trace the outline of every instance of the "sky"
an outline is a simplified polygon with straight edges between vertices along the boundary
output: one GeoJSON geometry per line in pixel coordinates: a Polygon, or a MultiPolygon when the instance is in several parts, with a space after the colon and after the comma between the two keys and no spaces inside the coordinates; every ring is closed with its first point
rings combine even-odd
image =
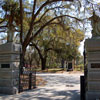
{"type": "Polygon", "coordinates": [[[87,39],[92,37],[91,31],[86,33],[85,34],[85,38],[80,44],[79,50],[81,54],[82,56],[83,54],[84,49],[84,45],[85,39],[87,39]]]}

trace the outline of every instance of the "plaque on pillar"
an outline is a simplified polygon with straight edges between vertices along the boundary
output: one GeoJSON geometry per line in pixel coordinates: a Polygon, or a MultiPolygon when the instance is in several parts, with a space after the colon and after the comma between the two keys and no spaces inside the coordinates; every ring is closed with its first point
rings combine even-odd
{"type": "Polygon", "coordinates": [[[91,63],[91,68],[100,68],[100,63],[91,63]]]}
{"type": "Polygon", "coordinates": [[[1,68],[10,68],[10,64],[1,64],[1,68]]]}

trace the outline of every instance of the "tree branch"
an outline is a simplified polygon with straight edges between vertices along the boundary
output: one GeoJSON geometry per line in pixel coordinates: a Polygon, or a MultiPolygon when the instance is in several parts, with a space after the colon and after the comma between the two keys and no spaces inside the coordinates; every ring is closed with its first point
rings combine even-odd
{"type": "Polygon", "coordinates": [[[32,13],[32,17],[30,25],[30,29],[29,30],[23,43],[23,45],[25,46],[24,49],[28,43],[30,36],[32,33],[34,22],[35,18],[36,18],[34,14],[35,10],[36,2],[36,0],[34,0],[33,9],[32,13]]]}
{"type": "Polygon", "coordinates": [[[4,22],[6,18],[4,18],[1,22],[0,20],[0,24],[4,22]]]}
{"type": "MultiPolygon", "coordinates": [[[[62,1],[62,0],[50,0],[52,1],[48,0],[42,5],[41,6],[36,13],[35,16],[37,16],[44,7],[51,3],[62,1]]],[[[74,1],[72,0],[63,0],[65,1],[74,1]]]]}
{"type": "Polygon", "coordinates": [[[36,6],[36,0],[34,0],[33,10],[33,14],[34,14],[36,6]]]}
{"type": "Polygon", "coordinates": [[[7,31],[5,30],[0,30],[0,33],[7,31]]]}
{"type": "Polygon", "coordinates": [[[45,50],[47,51],[45,52],[51,51],[49,50],[53,50],[53,48],[49,48],[45,50]]]}
{"type": "Polygon", "coordinates": [[[21,26],[20,31],[21,29],[20,34],[20,42],[22,45],[23,39],[22,41],[23,35],[23,7],[22,0],[19,0],[20,4],[20,18],[21,26]]]}
{"type": "Polygon", "coordinates": [[[53,21],[56,19],[67,16],[68,17],[70,17],[78,20],[81,21],[81,20],[75,17],[68,15],[61,15],[63,16],[58,16],[53,18],[42,26],[41,27],[34,35],[34,36],[31,37],[29,41],[30,42],[40,33],[43,29],[53,21]]]}
{"type": "Polygon", "coordinates": [[[38,52],[39,55],[42,60],[43,58],[43,57],[40,50],[36,44],[32,42],[31,41],[32,45],[31,43],[30,46],[34,46],[38,52]]]}
{"type": "Polygon", "coordinates": [[[56,6],[58,7],[51,8],[46,10],[42,15],[39,20],[34,23],[35,24],[39,23],[41,20],[46,14],[48,12],[51,10],[53,10],[59,8],[64,8],[64,6],[60,7],[62,6],[56,6]]]}
{"type": "Polygon", "coordinates": [[[0,24],[1,24],[5,21],[7,14],[7,10],[4,18],[1,22],[0,20],[0,24]]]}
{"type": "Polygon", "coordinates": [[[2,29],[7,27],[7,25],[5,26],[0,26],[0,29],[2,29]]]}
{"type": "MultiPolygon", "coordinates": [[[[33,4],[32,19],[31,19],[30,28],[25,38],[23,43],[23,47],[25,49],[29,43],[30,41],[31,40],[30,37],[32,35],[33,27],[34,26],[34,22],[36,18],[40,12],[40,11],[42,11],[43,8],[49,4],[51,3],[58,2],[58,1],[62,1],[62,0],[48,0],[43,5],[41,5],[41,7],[38,10],[34,16],[34,5],[33,4]]],[[[40,30],[38,30],[40,32],[42,30],[42,28],[44,28],[46,25],[43,26],[42,27],[40,30]]],[[[73,1],[73,0],[64,0],[64,1],[73,1]]],[[[35,3],[34,3],[35,4],[35,3]]],[[[47,23],[48,24],[48,23],[47,23]]],[[[36,35],[37,35],[37,34],[36,35]]]]}

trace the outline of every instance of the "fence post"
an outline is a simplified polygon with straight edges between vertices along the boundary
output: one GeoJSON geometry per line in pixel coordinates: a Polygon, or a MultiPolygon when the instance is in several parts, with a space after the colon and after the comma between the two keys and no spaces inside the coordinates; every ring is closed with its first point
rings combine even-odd
{"type": "Polygon", "coordinates": [[[29,73],[29,89],[32,89],[32,73],[29,73]]]}
{"type": "Polygon", "coordinates": [[[23,61],[22,56],[22,48],[20,48],[20,59],[19,72],[19,87],[18,91],[19,93],[22,92],[21,81],[22,69],[23,65],[22,67],[22,59],[23,61]]]}
{"type": "Polygon", "coordinates": [[[36,88],[36,69],[34,72],[34,81],[33,88],[36,88]]]}
{"type": "Polygon", "coordinates": [[[81,99],[79,100],[85,100],[85,81],[84,76],[80,76],[80,97],[81,99]]]}

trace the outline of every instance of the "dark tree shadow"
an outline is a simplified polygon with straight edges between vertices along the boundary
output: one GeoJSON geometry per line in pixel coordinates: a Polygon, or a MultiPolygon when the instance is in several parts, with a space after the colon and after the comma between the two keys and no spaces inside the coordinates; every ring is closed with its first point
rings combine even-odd
{"type": "Polygon", "coordinates": [[[72,77],[70,74],[70,77],[66,77],[61,75],[59,76],[49,75],[51,76],[44,75],[46,76],[41,76],[46,80],[48,80],[48,84],[47,82],[46,87],[37,88],[33,90],[23,92],[19,94],[15,95],[1,95],[0,93],[0,100],[80,100],[80,91],[78,90],[74,90],[74,85],[76,85],[76,86],[80,84],[80,82],[78,78],[76,77],[72,77]],[[64,87],[63,89],[59,89],[59,88],[62,84],[64,87]],[[56,86],[56,88],[54,87],[52,86],[56,86]],[[52,81],[52,82],[49,81],[53,80],[52,81]],[[48,78],[49,76],[49,80],[48,78]]]}
{"type": "Polygon", "coordinates": [[[49,89],[51,90],[42,88],[40,89],[39,89],[28,91],[25,92],[17,95],[0,95],[0,100],[80,100],[80,95],[79,91],[75,90],[61,91],[57,91],[54,89],[49,89]],[[50,95],[47,94],[51,93],[50,94],[50,95]]]}

